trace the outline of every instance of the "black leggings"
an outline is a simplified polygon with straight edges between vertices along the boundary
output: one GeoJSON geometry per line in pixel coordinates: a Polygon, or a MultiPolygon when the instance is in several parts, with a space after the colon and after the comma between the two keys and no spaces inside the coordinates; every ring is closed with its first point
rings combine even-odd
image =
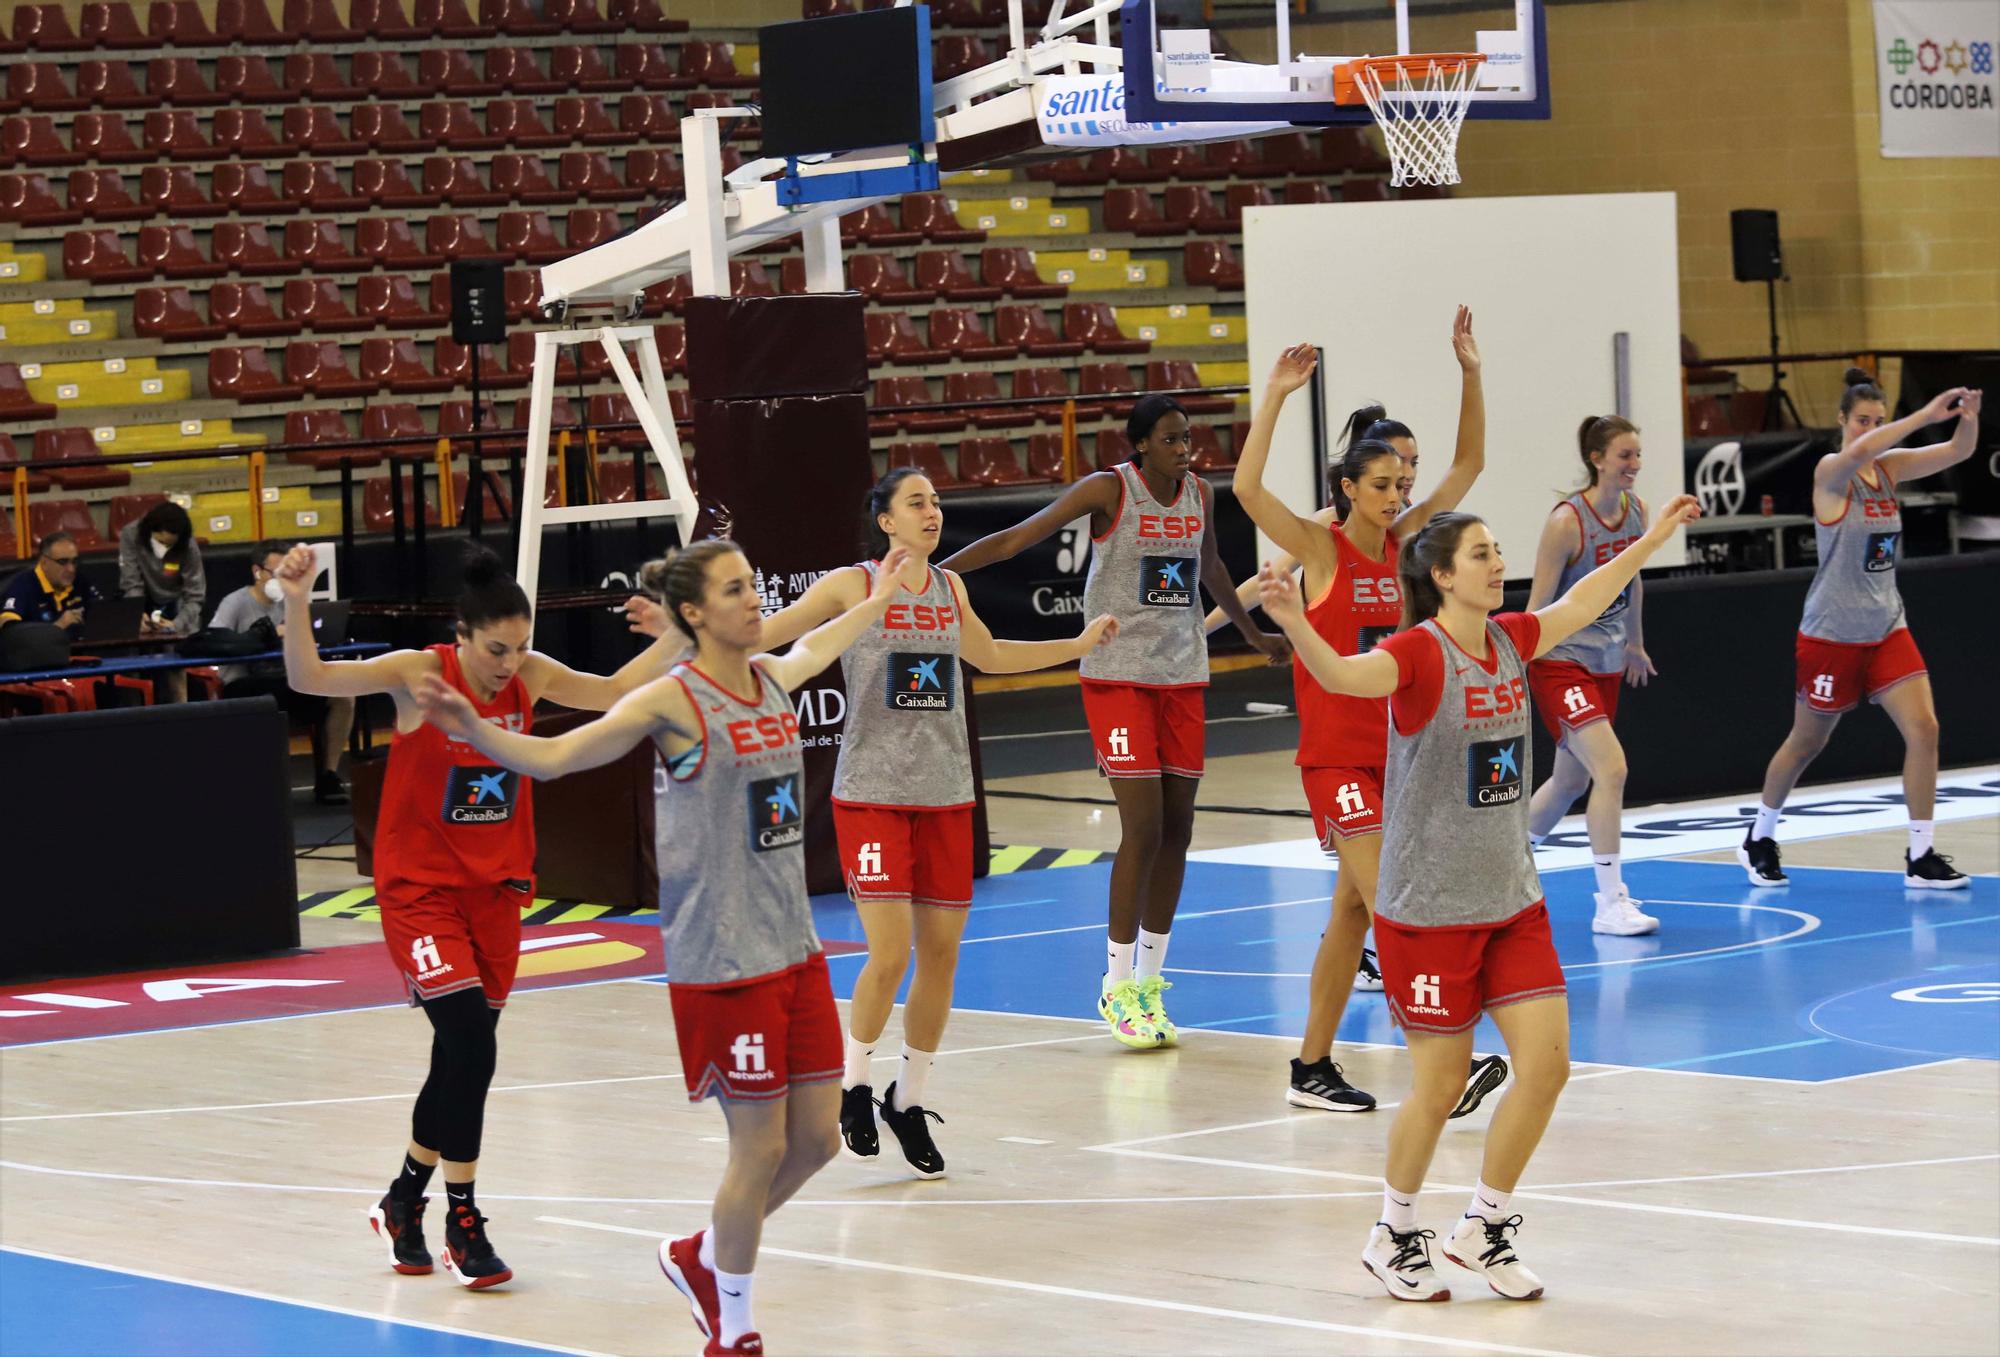
{"type": "Polygon", "coordinates": [[[429,1072],[416,1101],[412,1119],[412,1138],[417,1145],[436,1150],[445,1161],[470,1162],[479,1157],[487,1092],[496,1067],[498,1008],[490,1007],[482,988],[474,987],[420,1003],[435,1030],[429,1072]]]}

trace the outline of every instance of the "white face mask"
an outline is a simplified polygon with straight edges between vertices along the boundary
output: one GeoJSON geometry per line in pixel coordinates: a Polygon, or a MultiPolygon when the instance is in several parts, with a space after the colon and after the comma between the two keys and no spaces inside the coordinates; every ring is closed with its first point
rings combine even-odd
{"type": "Polygon", "coordinates": [[[155,558],[163,560],[168,554],[169,548],[156,538],[148,539],[155,558]]]}
{"type": "Polygon", "coordinates": [[[274,578],[266,581],[262,591],[268,599],[274,603],[282,602],[284,598],[284,592],[282,586],[278,580],[274,578]]]}

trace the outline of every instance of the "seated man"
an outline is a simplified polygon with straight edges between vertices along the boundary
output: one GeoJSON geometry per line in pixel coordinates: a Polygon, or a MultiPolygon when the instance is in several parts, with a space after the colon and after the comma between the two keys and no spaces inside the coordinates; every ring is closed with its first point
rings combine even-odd
{"type": "Polygon", "coordinates": [[[37,546],[37,563],[0,585],[0,628],[17,621],[50,623],[72,632],[82,625],[86,608],[101,597],[93,585],[78,580],[78,547],[69,533],[56,532],[42,538],[37,546]]]}
{"type": "MultiPolygon", "coordinates": [[[[314,799],[324,805],[346,804],[349,796],[337,770],[355,716],[352,698],[328,698],[298,693],[287,687],[282,661],[266,661],[248,665],[221,665],[224,698],[271,695],[290,716],[308,722],[312,730],[316,774],[314,799]]],[[[243,633],[268,634],[270,649],[277,650],[284,625],[284,607],[274,571],[290,549],[287,543],[273,541],[257,544],[251,558],[251,583],[224,597],[210,625],[243,633]]]]}

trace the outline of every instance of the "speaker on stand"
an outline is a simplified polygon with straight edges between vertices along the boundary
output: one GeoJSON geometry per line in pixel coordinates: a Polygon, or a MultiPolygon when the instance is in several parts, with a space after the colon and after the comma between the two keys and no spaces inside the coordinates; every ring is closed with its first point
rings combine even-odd
{"type": "Polygon", "coordinates": [[[1803,426],[1803,421],[1784,384],[1784,372],[1780,363],[1780,343],[1774,291],[1779,281],[1788,281],[1784,271],[1777,211],[1760,209],[1738,209],[1731,212],[1731,230],[1734,276],[1738,282],[1763,282],[1767,290],[1771,383],[1767,390],[1762,427],[1764,431],[1803,426]],[[1783,421],[1786,414],[1791,418],[1789,426],[1783,421]]]}
{"type": "MultiPolygon", "coordinates": [[[[481,430],[484,422],[481,386],[483,345],[506,340],[505,268],[503,262],[490,260],[454,260],[450,267],[453,340],[470,349],[471,437],[466,514],[468,534],[476,540],[480,537],[484,513],[485,473],[483,467],[481,430]]],[[[524,488],[516,483],[514,490],[516,505],[524,488]]],[[[441,486],[441,497],[450,494],[450,485],[441,486]]]]}

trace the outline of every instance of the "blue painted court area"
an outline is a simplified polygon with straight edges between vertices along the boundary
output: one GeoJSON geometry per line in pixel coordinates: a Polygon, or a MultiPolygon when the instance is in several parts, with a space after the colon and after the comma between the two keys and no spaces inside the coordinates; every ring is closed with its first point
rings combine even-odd
{"type": "Polygon", "coordinates": [[[542,1357],[559,1350],[302,1305],[0,1249],[0,1296],[5,1296],[5,1320],[0,1325],[0,1357],[91,1357],[143,1353],[151,1357],[331,1357],[364,1353],[371,1357],[542,1357]]]}
{"type": "MultiPolygon", "coordinates": [[[[1663,926],[1651,938],[1609,938],[1590,933],[1592,877],[1587,869],[1544,872],[1547,897],[1570,988],[1574,1057],[1580,1061],[1816,1082],[1964,1056],[2000,1060],[2000,880],[1983,876],[1962,892],[1905,891],[1898,873],[1797,868],[1789,890],[1754,890],[1734,865],[1657,860],[1627,864],[1627,884],[1663,926]]],[[[1191,862],[1168,961],[1169,1008],[1178,1026],[1297,1036],[1305,1020],[1307,979],[1331,893],[1331,872],[1191,862]]],[[[959,972],[955,1002],[962,1008],[1065,1017],[1093,1017],[1102,952],[1108,864],[1005,875],[979,882],[959,972]]],[[[1381,995],[1356,993],[1338,1034],[1343,1041],[1398,1042],[1381,995]]],[[[819,927],[827,938],[860,939],[859,923],[843,898],[817,899],[819,927]]],[[[859,955],[832,959],[836,990],[845,996],[860,965],[859,955]]],[[[1481,1049],[1501,1049],[1490,1021],[1476,1037],[1481,1049]]]]}

